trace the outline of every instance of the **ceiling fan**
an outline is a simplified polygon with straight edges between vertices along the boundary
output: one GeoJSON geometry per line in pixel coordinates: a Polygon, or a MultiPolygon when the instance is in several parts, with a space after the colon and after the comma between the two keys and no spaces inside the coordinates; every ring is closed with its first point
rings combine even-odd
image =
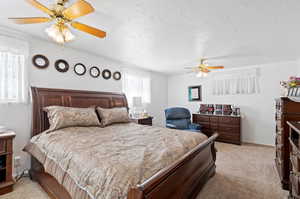
{"type": "Polygon", "coordinates": [[[54,23],[50,27],[46,29],[46,32],[50,38],[57,42],[61,44],[68,42],[74,39],[75,37],[70,30],[70,26],[80,31],[93,35],[97,37],[102,38],[106,37],[106,32],[84,24],[74,21],[73,20],[85,15],[89,14],[94,12],[94,8],[87,2],[83,0],[78,0],[73,4],[69,7],[64,7],[68,0],[56,0],[56,2],[51,9],[47,8],[36,0],[25,0],[31,5],[49,15],[49,17],[35,17],[13,18],[8,18],[17,24],[30,24],[51,22],[54,21],[54,23]]]}
{"type": "Polygon", "coordinates": [[[202,57],[201,62],[198,66],[194,67],[186,67],[184,68],[188,70],[192,70],[191,72],[197,73],[197,77],[206,77],[211,70],[216,69],[224,69],[224,66],[208,66],[205,62],[208,60],[204,58],[203,59],[202,57]]]}

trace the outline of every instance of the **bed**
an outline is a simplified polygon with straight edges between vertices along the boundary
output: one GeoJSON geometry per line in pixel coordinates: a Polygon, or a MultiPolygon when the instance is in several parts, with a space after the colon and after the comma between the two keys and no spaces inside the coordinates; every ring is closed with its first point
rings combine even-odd
{"type": "MultiPolygon", "coordinates": [[[[190,148],[174,161],[157,170],[153,170],[149,175],[145,174],[144,179],[136,184],[130,186],[126,193],[128,199],[139,199],[182,198],[195,198],[202,187],[215,173],[215,168],[216,152],[214,146],[214,142],[218,134],[216,134],[194,145],[195,147],[190,148]]],[[[32,136],[43,136],[42,132],[49,128],[49,124],[47,114],[41,110],[45,107],[53,105],[84,108],[94,106],[99,106],[104,108],[123,107],[128,107],[126,97],[124,94],[104,92],[80,91],[72,90],[54,89],[40,88],[32,87],[33,107],[33,125],[32,136]]],[[[47,170],[41,160],[38,156],[31,156],[31,164],[30,175],[32,179],[37,181],[52,199],[72,199],[72,190],[67,188],[57,177],[47,170]]],[[[105,129],[94,128],[88,129],[92,134],[95,131],[103,131],[109,129],[112,134],[116,131],[131,134],[127,136],[133,136],[132,140],[136,139],[137,142],[141,142],[145,139],[151,140],[152,135],[161,133],[165,131],[163,128],[149,127],[128,123],[130,124],[118,124],[105,129]],[[140,134],[131,133],[131,132],[144,132],[140,134]]],[[[186,138],[181,136],[188,135],[177,130],[167,130],[166,133],[170,136],[163,139],[172,139],[171,132],[181,140],[186,138]]],[[[81,131],[86,131],[87,129],[78,128],[68,130],[71,132],[77,130],[79,136],[81,131]]],[[[161,154],[152,153],[152,159],[157,157],[161,154]]],[[[200,138],[194,134],[185,137],[193,137],[200,138]]],[[[154,138],[151,143],[156,144],[154,138]]],[[[57,144],[62,140],[58,140],[57,144]]],[[[63,146],[63,142],[59,145],[63,146]]],[[[131,156],[125,157],[128,159],[131,156]]],[[[191,138],[186,140],[192,140],[191,138]]]]}

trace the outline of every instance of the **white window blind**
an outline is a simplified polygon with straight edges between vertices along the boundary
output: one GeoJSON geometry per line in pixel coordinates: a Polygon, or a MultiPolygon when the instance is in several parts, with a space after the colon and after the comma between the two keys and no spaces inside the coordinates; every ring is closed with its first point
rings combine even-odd
{"type": "Polygon", "coordinates": [[[125,69],[123,73],[123,91],[126,95],[129,105],[130,106],[132,106],[133,97],[141,97],[142,99],[142,103],[145,104],[151,103],[151,79],[150,75],[146,72],[137,71],[135,70],[125,69]]]}
{"type": "Polygon", "coordinates": [[[27,102],[28,95],[27,92],[27,71],[25,65],[26,59],[28,52],[28,46],[26,42],[11,37],[5,36],[0,36],[0,103],[23,103],[27,102]]]}
{"type": "Polygon", "coordinates": [[[259,68],[244,68],[246,69],[238,70],[233,70],[216,73],[215,74],[212,78],[212,91],[213,95],[223,95],[252,94],[259,93],[260,89],[259,82],[259,68]]]}

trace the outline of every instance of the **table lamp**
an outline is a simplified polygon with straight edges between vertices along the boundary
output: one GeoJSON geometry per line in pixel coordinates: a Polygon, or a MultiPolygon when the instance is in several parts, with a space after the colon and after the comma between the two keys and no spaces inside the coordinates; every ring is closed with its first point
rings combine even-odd
{"type": "Polygon", "coordinates": [[[143,109],[142,98],[140,97],[133,97],[132,99],[133,113],[133,117],[136,118],[141,118],[143,113],[143,109]]]}

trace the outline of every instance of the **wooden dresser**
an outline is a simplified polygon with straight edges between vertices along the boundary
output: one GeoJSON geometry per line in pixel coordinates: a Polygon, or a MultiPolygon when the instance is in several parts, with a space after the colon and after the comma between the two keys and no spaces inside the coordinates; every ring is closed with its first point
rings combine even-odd
{"type": "Polygon", "coordinates": [[[214,132],[218,132],[219,136],[216,141],[218,141],[236,144],[240,145],[241,143],[241,116],[223,115],[201,114],[193,114],[193,123],[196,123],[201,125],[201,131],[208,136],[212,136],[214,132]]]}
{"type": "Polygon", "coordinates": [[[12,171],[13,147],[13,138],[15,137],[15,133],[11,131],[6,131],[8,132],[1,132],[0,135],[0,195],[8,193],[12,191],[13,190],[14,180],[12,176],[12,171]]]}
{"type": "Polygon", "coordinates": [[[300,197],[300,123],[296,122],[287,122],[289,126],[290,130],[289,131],[290,154],[290,187],[289,185],[290,193],[290,199],[299,199],[300,197]]]}
{"type": "Polygon", "coordinates": [[[282,97],[276,100],[276,111],[275,115],[276,123],[276,138],[275,142],[276,148],[276,154],[275,161],[277,169],[281,182],[282,188],[287,190],[289,188],[290,164],[290,159],[289,136],[289,127],[286,121],[300,121],[300,103],[294,101],[287,97],[282,97]]]}

